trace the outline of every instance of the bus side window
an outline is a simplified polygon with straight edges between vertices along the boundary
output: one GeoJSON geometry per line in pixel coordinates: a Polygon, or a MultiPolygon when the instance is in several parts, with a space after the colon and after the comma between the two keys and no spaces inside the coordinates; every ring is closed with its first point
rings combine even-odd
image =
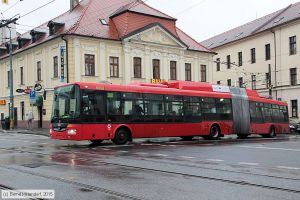
{"type": "Polygon", "coordinates": [[[201,107],[203,115],[203,118],[206,120],[215,120],[217,115],[216,103],[214,98],[201,98],[201,107]]]}
{"type": "Polygon", "coordinates": [[[284,106],[283,112],[284,118],[284,122],[288,123],[289,121],[288,111],[288,107],[286,106],[284,106]]]}
{"type": "Polygon", "coordinates": [[[148,122],[164,122],[165,120],[165,116],[164,99],[163,95],[157,94],[144,94],[144,111],[145,121],[148,122]]]}
{"type": "Polygon", "coordinates": [[[272,122],[272,113],[271,104],[264,104],[264,118],[265,122],[272,122]]]}
{"type": "Polygon", "coordinates": [[[184,118],[185,122],[200,122],[202,119],[202,115],[200,103],[200,98],[196,97],[191,97],[185,96],[184,99],[183,110],[184,118]]]}
{"type": "Polygon", "coordinates": [[[272,121],[275,122],[279,122],[280,120],[280,110],[278,105],[272,104],[272,121]]]}
{"type": "Polygon", "coordinates": [[[264,122],[263,113],[263,103],[254,102],[250,102],[250,110],[251,122],[256,123],[262,123],[264,122]]]}

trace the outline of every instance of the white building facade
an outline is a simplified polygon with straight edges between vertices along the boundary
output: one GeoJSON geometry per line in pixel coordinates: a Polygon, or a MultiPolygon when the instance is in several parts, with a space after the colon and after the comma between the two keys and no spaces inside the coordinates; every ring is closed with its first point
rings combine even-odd
{"type": "Polygon", "coordinates": [[[299,121],[300,81],[300,27],[300,22],[299,15],[296,11],[300,9],[300,4],[298,3],[289,6],[283,9],[261,18],[221,34],[202,42],[202,44],[213,50],[219,54],[214,56],[213,82],[218,84],[225,85],[243,87],[256,90],[264,96],[270,96],[274,99],[285,101],[289,104],[289,111],[290,117],[294,120],[299,121]]]}

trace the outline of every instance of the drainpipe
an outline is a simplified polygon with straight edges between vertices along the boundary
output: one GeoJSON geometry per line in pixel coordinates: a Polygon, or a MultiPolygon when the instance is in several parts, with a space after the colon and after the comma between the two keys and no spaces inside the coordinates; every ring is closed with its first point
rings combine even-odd
{"type": "Polygon", "coordinates": [[[274,44],[275,58],[274,56],[275,60],[275,67],[274,65],[275,69],[275,75],[274,73],[275,77],[274,75],[275,79],[275,85],[274,87],[275,89],[276,101],[278,97],[277,92],[277,52],[276,33],[274,30],[271,30],[272,34],[273,33],[274,40],[274,44]]]}
{"type": "Polygon", "coordinates": [[[69,83],[69,67],[68,63],[69,65],[68,58],[68,41],[65,37],[65,35],[62,35],[61,38],[65,43],[66,49],[66,69],[67,79],[67,83],[69,83]]]}

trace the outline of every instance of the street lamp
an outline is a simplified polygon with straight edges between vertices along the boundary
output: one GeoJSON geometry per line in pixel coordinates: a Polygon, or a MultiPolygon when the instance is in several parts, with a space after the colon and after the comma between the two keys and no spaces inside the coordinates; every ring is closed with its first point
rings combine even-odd
{"type": "Polygon", "coordinates": [[[12,43],[11,32],[11,28],[7,26],[7,27],[9,30],[10,35],[9,50],[10,67],[10,78],[9,76],[10,80],[10,128],[13,129],[14,127],[14,104],[13,87],[13,75],[12,58],[12,43]]]}

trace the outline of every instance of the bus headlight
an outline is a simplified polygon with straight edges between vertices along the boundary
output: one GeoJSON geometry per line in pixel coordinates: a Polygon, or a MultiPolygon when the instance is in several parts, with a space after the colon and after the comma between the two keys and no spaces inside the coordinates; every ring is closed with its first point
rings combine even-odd
{"type": "Polygon", "coordinates": [[[78,132],[77,131],[76,129],[69,129],[67,133],[69,134],[67,135],[74,135],[78,132]]]}

